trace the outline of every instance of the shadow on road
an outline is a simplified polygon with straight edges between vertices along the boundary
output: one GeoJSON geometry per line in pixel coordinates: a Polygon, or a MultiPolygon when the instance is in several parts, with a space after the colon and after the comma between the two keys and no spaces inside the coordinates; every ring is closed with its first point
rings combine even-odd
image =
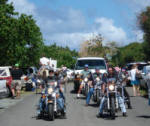
{"type": "Polygon", "coordinates": [[[87,98],[85,96],[81,96],[78,98],[76,99],[84,100],[87,98]]]}
{"type": "MultiPolygon", "coordinates": [[[[111,119],[113,118],[108,114],[103,114],[103,117],[96,117],[99,118],[106,120],[114,120],[116,119],[111,119]]],[[[115,116],[115,118],[119,117],[117,116],[115,116]]]]}
{"type": "Polygon", "coordinates": [[[93,108],[98,107],[100,106],[97,104],[89,104],[90,107],[95,107],[93,108]]]}
{"type": "Polygon", "coordinates": [[[150,119],[150,115],[143,115],[139,116],[137,116],[135,117],[141,118],[150,119]]]}
{"type": "MultiPolygon", "coordinates": [[[[37,116],[35,116],[31,117],[37,120],[42,120],[46,121],[53,122],[54,120],[53,121],[48,119],[48,117],[37,118],[37,116]]],[[[62,116],[59,116],[55,117],[55,120],[63,120],[68,118],[63,118],[62,116]]]]}
{"type": "Polygon", "coordinates": [[[70,93],[72,94],[76,94],[78,92],[74,90],[71,90],[70,93]]]}

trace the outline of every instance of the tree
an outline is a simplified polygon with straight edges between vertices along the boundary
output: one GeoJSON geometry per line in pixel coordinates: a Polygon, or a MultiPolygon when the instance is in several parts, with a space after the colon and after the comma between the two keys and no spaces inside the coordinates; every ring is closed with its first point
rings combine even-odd
{"type": "Polygon", "coordinates": [[[100,34],[96,36],[90,40],[89,39],[88,48],[89,53],[93,56],[99,56],[104,57],[105,55],[105,53],[102,42],[103,42],[103,38],[102,38],[101,34],[100,34]]]}
{"type": "Polygon", "coordinates": [[[118,48],[118,50],[116,54],[116,55],[113,56],[113,60],[112,58],[114,64],[117,65],[124,66],[126,63],[138,61],[143,61],[145,57],[143,50],[143,43],[139,43],[136,42],[132,43],[126,46],[118,48]]]}
{"type": "Polygon", "coordinates": [[[17,12],[14,12],[14,8],[12,3],[10,4],[7,3],[7,0],[0,0],[0,53],[1,60],[0,61],[0,65],[12,65],[16,63],[18,63],[22,66],[26,66],[37,65],[40,55],[40,51],[43,44],[42,33],[41,35],[40,29],[36,24],[35,20],[31,17],[33,16],[28,16],[24,14],[19,15],[17,12]]]}
{"type": "Polygon", "coordinates": [[[62,47],[58,46],[54,43],[53,45],[48,46],[44,46],[43,51],[42,49],[42,54],[46,57],[54,59],[58,61],[58,67],[61,67],[59,66],[64,65],[70,68],[73,66],[74,66],[74,65],[76,61],[73,57],[78,57],[78,53],[74,50],[73,51],[68,48],[70,47],[62,47]]]}
{"type": "Polygon", "coordinates": [[[93,37],[93,38],[82,43],[81,42],[81,47],[79,52],[79,56],[83,57],[86,56],[94,56],[107,58],[108,54],[109,56],[110,57],[111,57],[117,53],[117,46],[115,42],[107,42],[106,46],[103,45],[103,39],[101,35],[101,34],[98,35],[93,37]]]}
{"type": "Polygon", "coordinates": [[[140,27],[144,32],[144,38],[143,49],[146,56],[145,58],[146,60],[150,60],[150,7],[147,7],[146,10],[142,11],[138,17],[138,20],[140,27]]]}
{"type": "Polygon", "coordinates": [[[93,38],[82,43],[81,42],[81,47],[79,53],[79,54],[81,57],[86,56],[99,56],[103,57],[105,54],[105,50],[104,50],[102,42],[103,40],[102,36],[100,34],[98,35],[93,37],[93,38]]]}

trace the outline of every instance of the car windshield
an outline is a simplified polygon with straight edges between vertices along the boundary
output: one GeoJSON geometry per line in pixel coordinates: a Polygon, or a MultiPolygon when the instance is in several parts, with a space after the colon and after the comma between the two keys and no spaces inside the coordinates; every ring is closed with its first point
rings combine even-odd
{"type": "Polygon", "coordinates": [[[150,66],[146,66],[148,67],[144,67],[142,71],[142,72],[146,74],[150,73],[150,66]]]}
{"type": "Polygon", "coordinates": [[[95,60],[97,59],[93,60],[78,60],[77,64],[76,65],[75,69],[78,70],[84,69],[85,64],[88,64],[90,70],[91,69],[95,69],[97,67],[100,69],[106,69],[106,66],[104,60],[98,60],[100,59],[95,60]]]}
{"type": "MultiPolygon", "coordinates": [[[[148,65],[146,64],[138,64],[138,70],[142,70],[144,66],[148,65]]],[[[128,70],[131,70],[133,65],[134,64],[128,64],[130,65],[126,65],[128,66],[128,70]]]]}
{"type": "Polygon", "coordinates": [[[4,69],[0,69],[0,76],[3,77],[1,76],[6,76],[7,75],[5,70],[4,69]]]}

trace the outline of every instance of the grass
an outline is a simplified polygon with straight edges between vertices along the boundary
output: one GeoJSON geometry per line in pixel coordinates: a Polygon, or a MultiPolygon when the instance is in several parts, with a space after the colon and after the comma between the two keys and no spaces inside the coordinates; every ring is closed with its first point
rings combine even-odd
{"type": "Polygon", "coordinates": [[[144,98],[148,98],[148,95],[147,90],[143,89],[140,89],[140,92],[141,96],[146,97],[144,98]]]}

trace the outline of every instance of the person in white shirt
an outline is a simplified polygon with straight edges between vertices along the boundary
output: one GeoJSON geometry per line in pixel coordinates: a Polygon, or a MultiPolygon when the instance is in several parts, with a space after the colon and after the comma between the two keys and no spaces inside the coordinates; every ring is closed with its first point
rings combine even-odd
{"type": "Polygon", "coordinates": [[[135,65],[137,64],[133,65],[130,73],[131,77],[131,84],[133,87],[133,96],[137,96],[136,95],[140,96],[139,86],[140,82],[139,81],[136,77],[136,74],[139,73],[138,68],[137,70],[137,65],[135,65]]]}

